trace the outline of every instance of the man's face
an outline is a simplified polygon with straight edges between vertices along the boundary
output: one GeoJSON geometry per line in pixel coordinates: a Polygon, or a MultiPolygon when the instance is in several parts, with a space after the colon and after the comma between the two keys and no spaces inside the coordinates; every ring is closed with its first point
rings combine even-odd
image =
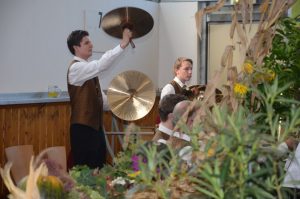
{"type": "Polygon", "coordinates": [[[86,37],[83,37],[80,43],[80,46],[75,46],[74,45],[75,53],[76,56],[86,60],[93,55],[92,54],[93,45],[91,41],[88,36],[84,36],[86,37]]]}
{"type": "Polygon", "coordinates": [[[183,61],[180,68],[176,70],[176,77],[177,77],[184,83],[190,80],[192,76],[192,64],[188,61],[183,61]]]}

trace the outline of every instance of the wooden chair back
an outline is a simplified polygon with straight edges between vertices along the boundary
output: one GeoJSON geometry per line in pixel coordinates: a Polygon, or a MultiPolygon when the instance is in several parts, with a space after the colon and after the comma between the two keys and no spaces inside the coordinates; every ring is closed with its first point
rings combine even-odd
{"type": "Polygon", "coordinates": [[[17,184],[21,179],[29,174],[29,169],[31,157],[34,156],[33,146],[31,145],[16,145],[18,146],[13,146],[5,148],[5,152],[7,160],[8,161],[12,162],[11,174],[15,183],[17,184]]]}

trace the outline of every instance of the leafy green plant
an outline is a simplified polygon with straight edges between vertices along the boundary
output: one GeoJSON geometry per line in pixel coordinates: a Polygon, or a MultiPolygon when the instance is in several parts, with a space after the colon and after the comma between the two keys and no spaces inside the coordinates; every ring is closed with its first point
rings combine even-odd
{"type": "Polygon", "coordinates": [[[196,172],[191,175],[191,181],[196,184],[196,189],[204,194],[209,198],[285,198],[287,193],[281,186],[284,175],[284,163],[280,158],[280,154],[277,150],[277,145],[285,139],[289,135],[299,133],[300,115],[300,108],[294,105],[296,101],[286,99],[279,94],[289,87],[278,88],[278,80],[276,79],[272,85],[265,84],[263,91],[254,90],[264,107],[260,112],[254,113],[240,104],[236,112],[230,112],[226,107],[215,106],[209,118],[218,129],[217,135],[211,138],[211,142],[217,142],[216,152],[213,157],[207,158],[194,166],[196,172]],[[275,102],[280,102],[288,104],[290,114],[286,116],[286,120],[282,121],[281,125],[283,130],[279,129],[279,115],[274,110],[275,102]]]}
{"type": "Polygon", "coordinates": [[[174,176],[172,176],[177,168],[178,164],[177,165],[177,160],[173,151],[169,146],[164,144],[158,145],[153,142],[148,142],[144,145],[141,145],[136,154],[140,156],[139,162],[140,174],[137,179],[137,184],[143,184],[144,186],[136,185],[145,190],[155,190],[160,197],[166,199],[170,197],[170,190],[169,188],[171,183],[174,176]]]}
{"type": "Polygon", "coordinates": [[[70,175],[76,182],[75,186],[69,194],[68,198],[81,198],[80,195],[86,195],[87,198],[96,199],[100,199],[105,198],[102,196],[106,196],[106,178],[102,176],[101,175],[98,170],[91,169],[87,166],[76,166],[72,168],[70,172],[69,171],[70,175]]]}
{"type": "Polygon", "coordinates": [[[299,95],[300,81],[298,77],[300,73],[300,29],[299,22],[297,23],[295,19],[286,17],[280,20],[278,24],[278,27],[272,43],[272,47],[271,51],[269,55],[265,57],[264,62],[264,67],[274,70],[278,78],[279,86],[281,87],[292,81],[293,81],[289,88],[283,94],[285,97],[292,98],[296,95],[299,95]]]}

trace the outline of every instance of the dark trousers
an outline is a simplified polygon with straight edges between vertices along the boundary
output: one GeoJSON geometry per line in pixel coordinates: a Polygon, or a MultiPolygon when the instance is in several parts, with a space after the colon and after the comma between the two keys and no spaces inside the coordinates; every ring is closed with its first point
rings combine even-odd
{"type": "Polygon", "coordinates": [[[72,124],[70,128],[71,151],[72,153],[74,166],[77,165],[86,165],[92,168],[102,168],[106,161],[106,145],[104,133],[101,127],[99,131],[98,131],[88,126],[79,124],[72,124]]]}

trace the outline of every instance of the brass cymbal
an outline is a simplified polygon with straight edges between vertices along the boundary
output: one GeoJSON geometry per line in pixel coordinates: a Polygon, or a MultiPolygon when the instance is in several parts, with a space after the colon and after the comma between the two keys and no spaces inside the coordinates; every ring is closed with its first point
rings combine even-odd
{"type": "Polygon", "coordinates": [[[121,73],[114,78],[111,82],[107,92],[108,103],[112,112],[121,119],[128,121],[132,121],[137,120],[145,116],[149,113],[152,108],[154,104],[156,95],[154,87],[150,79],[144,74],[138,71],[126,71],[121,73]]]}
{"type": "Polygon", "coordinates": [[[102,27],[105,32],[113,37],[122,38],[122,33],[124,28],[128,28],[132,30],[133,36],[132,38],[138,38],[143,36],[150,32],[153,27],[154,22],[152,16],[147,12],[146,11],[139,8],[133,7],[122,7],[113,10],[109,12],[103,17],[102,22],[102,27]]]}

